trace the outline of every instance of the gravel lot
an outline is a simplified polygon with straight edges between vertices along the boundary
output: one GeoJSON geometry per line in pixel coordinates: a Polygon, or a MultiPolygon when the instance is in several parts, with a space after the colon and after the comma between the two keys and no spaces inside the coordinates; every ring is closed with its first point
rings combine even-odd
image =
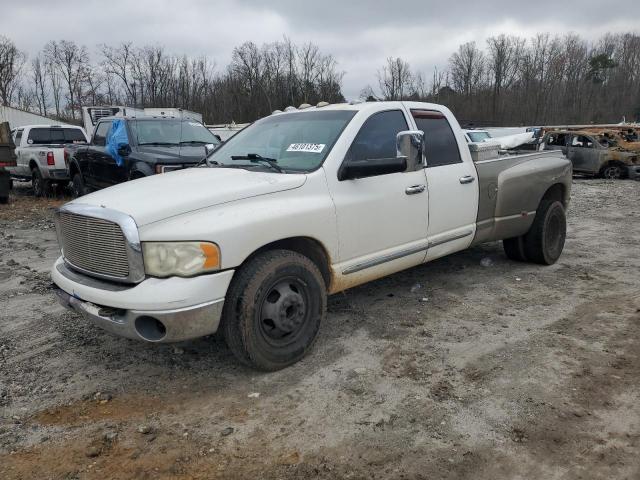
{"type": "Polygon", "coordinates": [[[48,270],[58,254],[50,209],[66,199],[35,200],[26,186],[18,184],[9,206],[0,206],[0,479],[288,478],[559,479],[640,479],[640,182],[576,179],[569,214],[569,232],[564,254],[554,267],[508,262],[499,243],[485,245],[369,284],[330,298],[328,318],[313,352],[299,364],[277,373],[261,374],[239,366],[220,339],[212,337],[175,345],[149,345],[119,338],[89,327],[83,320],[59,307],[51,291],[48,270]]]}

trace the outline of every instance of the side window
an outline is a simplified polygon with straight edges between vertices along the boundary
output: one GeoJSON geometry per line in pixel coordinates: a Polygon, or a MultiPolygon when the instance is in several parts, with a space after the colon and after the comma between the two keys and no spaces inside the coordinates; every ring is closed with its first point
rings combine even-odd
{"type": "Polygon", "coordinates": [[[417,111],[413,110],[412,114],[416,122],[417,128],[425,133],[427,168],[459,163],[462,162],[458,145],[453,131],[446,118],[442,113],[435,111],[417,111]]]}
{"type": "Polygon", "coordinates": [[[409,129],[403,113],[399,110],[392,110],[376,113],[367,119],[356,136],[347,154],[347,161],[366,160],[371,160],[389,158],[393,158],[397,157],[396,140],[397,133],[409,129]]]}
{"type": "Polygon", "coordinates": [[[567,139],[566,138],[566,134],[549,134],[547,144],[551,146],[563,146],[563,148],[566,144],[567,139]]]}
{"type": "Polygon", "coordinates": [[[21,139],[23,134],[23,130],[17,130],[15,137],[14,143],[16,146],[16,147],[20,146],[21,142],[21,139]]]}
{"type": "Polygon", "coordinates": [[[593,148],[593,145],[592,140],[585,136],[574,136],[572,140],[572,146],[582,148],[593,148]]]}
{"type": "Polygon", "coordinates": [[[93,142],[92,140],[93,145],[101,146],[105,146],[106,142],[106,137],[110,129],[111,125],[110,120],[105,122],[100,122],[97,126],[94,133],[93,138],[93,142]]]}

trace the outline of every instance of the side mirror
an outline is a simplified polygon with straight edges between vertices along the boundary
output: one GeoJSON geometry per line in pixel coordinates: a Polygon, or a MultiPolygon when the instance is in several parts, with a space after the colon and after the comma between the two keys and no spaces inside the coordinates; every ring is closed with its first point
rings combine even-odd
{"type": "Polygon", "coordinates": [[[417,170],[426,166],[426,161],[425,154],[426,150],[425,145],[425,136],[423,131],[401,131],[396,136],[397,158],[406,158],[407,167],[408,171],[412,171],[417,170]]]}
{"type": "Polygon", "coordinates": [[[207,144],[204,146],[205,150],[205,155],[207,155],[207,156],[215,150],[219,145],[220,144],[216,145],[211,143],[212,144],[207,144]]]}
{"type": "Polygon", "coordinates": [[[118,147],[117,151],[118,155],[124,157],[124,156],[128,156],[131,152],[131,148],[129,144],[120,144],[118,147]]]}

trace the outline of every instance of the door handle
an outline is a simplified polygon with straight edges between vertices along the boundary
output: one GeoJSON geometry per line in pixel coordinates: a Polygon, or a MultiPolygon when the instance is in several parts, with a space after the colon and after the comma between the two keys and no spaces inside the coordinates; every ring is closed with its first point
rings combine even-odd
{"type": "Polygon", "coordinates": [[[462,184],[467,184],[472,183],[475,179],[476,178],[470,175],[468,175],[459,178],[459,182],[462,184]]]}
{"type": "Polygon", "coordinates": [[[426,188],[426,186],[422,184],[418,185],[416,185],[410,186],[405,189],[405,193],[408,195],[418,194],[423,192],[426,188]]]}

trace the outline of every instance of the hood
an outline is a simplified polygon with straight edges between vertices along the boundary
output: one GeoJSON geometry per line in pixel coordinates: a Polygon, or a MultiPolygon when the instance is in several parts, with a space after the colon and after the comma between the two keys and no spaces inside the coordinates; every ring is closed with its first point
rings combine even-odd
{"type": "Polygon", "coordinates": [[[206,153],[204,145],[158,146],[137,146],[135,153],[132,154],[135,158],[142,159],[151,163],[159,163],[163,164],[178,163],[195,163],[203,159],[206,153]]]}
{"type": "Polygon", "coordinates": [[[74,200],[73,204],[85,204],[118,210],[132,216],[138,226],[144,225],[196,210],[248,198],[302,187],[306,180],[306,174],[283,174],[252,171],[235,168],[192,168],[153,176],[127,182],[101,190],[74,200]]]}

